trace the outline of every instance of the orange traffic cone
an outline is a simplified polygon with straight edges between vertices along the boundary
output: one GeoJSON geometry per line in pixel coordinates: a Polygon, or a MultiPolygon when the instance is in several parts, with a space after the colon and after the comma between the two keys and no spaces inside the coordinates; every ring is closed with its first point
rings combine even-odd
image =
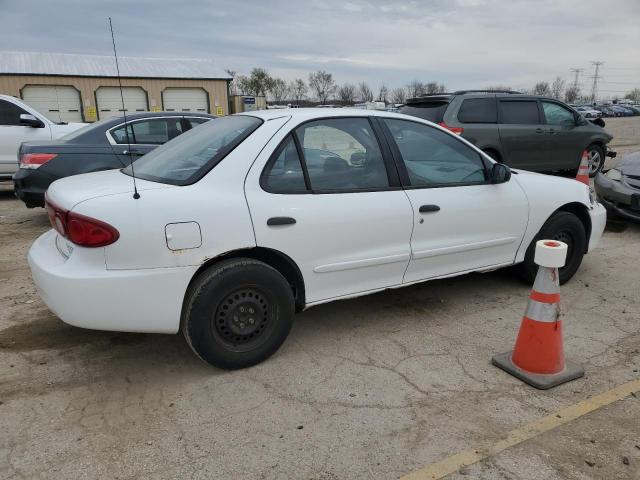
{"type": "Polygon", "coordinates": [[[576,178],[576,180],[582,182],[588,186],[590,185],[589,180],[589,164],[588,153],[586,150],[582,152],[581,161],[576,178]]]}
{"type": "Polygon", "coordinates": [[[539,268],[529,299],[526,311],[522,321],[513,352],[496,355],[491,359],[493,364],[536,388],[547,389],[585,375],[584,370],[580,367],[564,360],[562,333],[562,322],[560,318],[560,297],[558,268],[564,266],[568,246],[562,242],[550,240],[541,240],[537,242],[534,260],[539,268]]]}

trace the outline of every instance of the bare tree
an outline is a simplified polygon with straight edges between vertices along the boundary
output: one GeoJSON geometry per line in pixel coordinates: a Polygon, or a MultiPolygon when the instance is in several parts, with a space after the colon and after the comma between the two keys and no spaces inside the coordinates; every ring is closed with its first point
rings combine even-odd
{"type": "Polygon", "coordinates": [[[565,83],[566,83],[560,76],[556,77],[551,86],[551,93],[552,97],[559,100],[562,99],[563,93],[565,89],[565,83]]]}
{"type": "Polygon", "coordinates": [[[425,90],[425,93],[429,95],[440,93],[444,93],[445,92],[445,88],[444,84],[439,84],[436,82],[429,82],[424,86],[425,90]]]}
{"type": "Polygon", "coordinates": [[[383,83],[380,87],[378,95],[378,101],[381,101],[385,103],[385,104],[388,103],[387,98],[389,93],[388,88],[383,83]]]}
{"type": "Polygon", "coordinates": [[[242,75],[236,75],[234,82],[236,85],[238,93],[242,95],[251,94],[251,88],[250,84],[249,77],[242,75]]]}
{"type": "Polygon", "coordinates": [[[579,99],[580,95],[580,91],[579,87],[572,85],[568,87],[567,88],[565,92],[564,98],[567,103],[574,103],[579,99]]]}
{"type": "Polygon", "coordinates": [[[402,88],[395,88],[391,93],[392,102],[396,104],[401,104],[405,103],[406,98],[405,94],[405,90],[402,88]]]}
{"type": "Polygon", "coordinates": [[[636,102],[640,102],[640,88],[634,88],[634,89],[627,93],[624,98],[629,99],[636,102]]]}
{"type": "Polygon", "coordinates": [[[327,100],[336,90],[336,86],[331,73],[320,70],[316,72],[309,74],[309,85],[316,95],[316,96],[321,104],[325,104],[327,100]]]}
{"type": "Polygon", "coordinates": [[[545,81],[536,83],[533,89],[532,94],[534,95],[547,96],[551,96],[551,87],[550,87],[548,82],[545,81]]]}
{"type": "Polygon", "coordinates": [[[364,102],[369,102],[373,101],[374,96],[372,91],[366,82],[361,82],[358,86],[358,95],[361,101],[364,102]]]}
{"type": "Polygon", "coordinates": [[[338,98],[342,104],[347,105],[352,105],[354,102],[356,94],[356,88],[354,84],[346,83],[338,88],[337,93],[338,98]]]}
{"type": "Polygon", "coordinates": [[[413,80],[406,86],[407,94],[407,98],[412,98],[422,96],[426,93],[425,87],[423,83],[417,80],[413,80]]]}
{"type": "Polygon", "coordinates": [[[277,103],[281,102],[285,100],[289,92],[288,85],[283,79],[279,78],[273,78],[269,90],[269,92],[274,102],[277,103]]]}
{"type": "Polygon", "coordinates": [[[297,105],[299,105],[302,99],[304,99],[307,93],[307,87],[305,83],[302,79],[297,79],[289,83],[289,89],[291,94],[297,105]]]}
{"type": "Polygon", "coordinates": [[[270,90],[273,80],[272,78],[266,70],[262,68],[253,68],[249,77],[248,82],[248,87],[249,93],[258,96],[260,95],[264,96],[270,90]]]}

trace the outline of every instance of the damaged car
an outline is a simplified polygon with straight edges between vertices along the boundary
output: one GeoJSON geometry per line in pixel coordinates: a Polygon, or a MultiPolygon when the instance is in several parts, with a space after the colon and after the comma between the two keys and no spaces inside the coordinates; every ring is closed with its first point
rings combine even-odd
{"type": "Polygon", "coordinates": [[[640,151],[626,156],[619,162],[617,166],[603,173],[598,174],[595,179],[595,190],[600,201],[608,211],[611,218],[619,218],[640,221],[640,151]]]}

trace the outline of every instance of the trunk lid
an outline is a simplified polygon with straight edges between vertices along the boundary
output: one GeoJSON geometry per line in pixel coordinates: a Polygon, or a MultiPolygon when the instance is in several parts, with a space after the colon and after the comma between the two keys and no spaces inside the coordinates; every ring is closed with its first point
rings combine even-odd
{"type": "MultiPolygon", "coordinates": [[[[132,177],[124,174],[119,170],[109,170],[102,172],[89,173],[63,178],[52,183],[46,194],[48,201],[66,210],[71,210],[80,203],[94,198],[122,194],[128,194],[132,196],[134,192],[132,177]]],[[[142,192],[146,190],[169,188],[180,188],[173,185],[163,184],[136,178],[137,192],[142,192]]]]}

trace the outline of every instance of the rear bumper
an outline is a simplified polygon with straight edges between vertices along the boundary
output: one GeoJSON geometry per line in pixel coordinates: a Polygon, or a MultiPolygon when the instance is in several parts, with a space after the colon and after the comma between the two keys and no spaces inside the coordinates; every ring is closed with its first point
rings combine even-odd
{"type": "Polygon", "coordinates": [[[57,178],[34,169],[19,169],[13,177],[14,189],[17,197],[25,203],[29,207],[44,207],[44,194],[51,183],[57,179],[57,178]]]}
{"type": "Polygon", "coordinates": [[[57,232],[50,230],[36,239],[29,252],[28,260],[34,282],[41,297],[48,307],[66,323],[78,327],[101,330],[158,333],[176,333],[179,328],[183,299],[189,283],[197,267],[186,267],[128,270],[106,270],[104,260],[104,249],[88,249],[77,246],[67,259],[62,255],[56,244],[57,232]]]}

